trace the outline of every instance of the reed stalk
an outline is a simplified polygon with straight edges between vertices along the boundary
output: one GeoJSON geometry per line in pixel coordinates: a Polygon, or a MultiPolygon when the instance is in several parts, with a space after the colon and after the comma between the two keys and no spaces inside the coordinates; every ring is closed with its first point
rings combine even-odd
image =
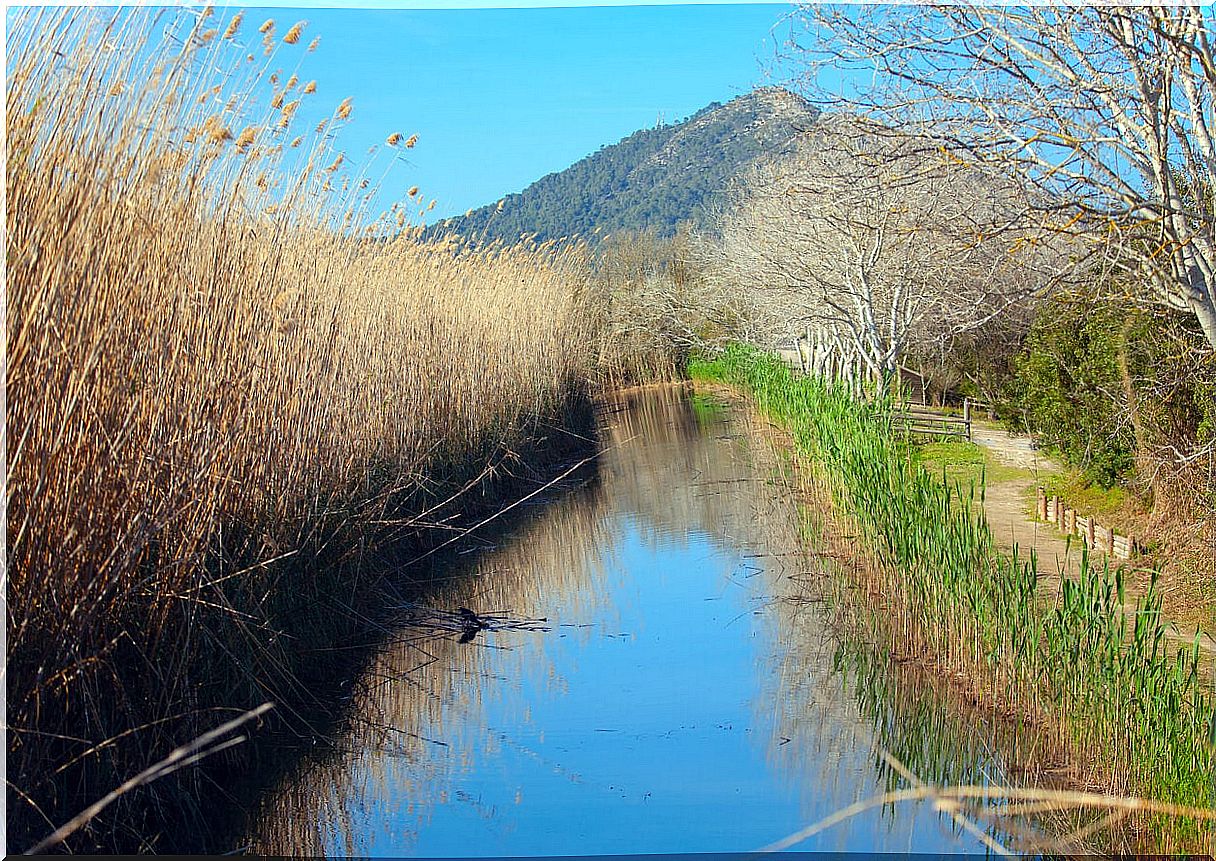
{"type": "Polygon", "coordinates": [[[450,476],[477,475],[561,415],[567,401],[592,380],[596,325],[587,305],[583,251],[566,246],[466,248],[419,244],[421,202],[406,194],[397,135],[367,164],[352,163],[338,150],[341,128],[358,105],[311,82],[283,103],[280,67],[306,66],[303,21],[276,38],[274,21],[257,24],[203,10],[27,9],[10,18],[7,90],[7,594],[10,839],[48,830],[198,731],[219,723],[208,703],[248,708],[268,692],[269,668],[290,667],[292,648],[276,620],[317,602],[318,593],[361,589],[358,580],[336,585],[332,572],[382,541],[400,540],[450,476]],[[300,100],[329,116],[321,132],[300,100]],[[375,187],[360,177],[385,175],[375,187]]]}

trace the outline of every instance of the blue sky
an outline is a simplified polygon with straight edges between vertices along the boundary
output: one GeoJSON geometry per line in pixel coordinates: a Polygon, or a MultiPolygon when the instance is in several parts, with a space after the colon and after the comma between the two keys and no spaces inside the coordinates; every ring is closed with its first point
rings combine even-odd
{"type": "Polygon", "coordinates": [[[248,9],[248,20],[255,26],[265,18],[275,18],[281,32],[299,19],[309,21],[304,41],[321,36],[319,49],[303,59],[301,79],[317,79],[319,100],[330,108],[347,95],[354,98],[355,112],[340,140],[353,157],[394,131],[419,135],[418,146],[408,152],[409,163],[394,171],[384,192],[391,197],[414,183],[436,204],[429,221],[492,202],[643,127],[653,126],[660,114],[668,122],[679,120],[713,101],[724,102],[768,81],[776,45],[772,29],[790,7],[772,4],[730,4],[467,9],[364,9],[278,8],[248,9]]]}

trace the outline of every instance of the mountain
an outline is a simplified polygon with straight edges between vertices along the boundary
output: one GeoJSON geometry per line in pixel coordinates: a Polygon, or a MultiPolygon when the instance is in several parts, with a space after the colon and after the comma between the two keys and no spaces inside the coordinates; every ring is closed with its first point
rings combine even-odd
{"type": "Polygon", "coordinates": [[[709,205],[736,173],[755,161],[787,151],[799,132],[811,126],[819,112],[804,99],[782,88],[768,86],[723,104],[713,103],[679,123],[640,130],[617,143],[603,147],[564,170],[544,176],[520,193],[507,195],[500,204],[492,204],[431,226],[426,233],[435,236],[450,232],[513,242],[525,234],[535,234],[539,241],[567,236],[601,237],[617,230],[653,229],[660,236],[670,236],[681,222],[702,223],[709,205]]]}

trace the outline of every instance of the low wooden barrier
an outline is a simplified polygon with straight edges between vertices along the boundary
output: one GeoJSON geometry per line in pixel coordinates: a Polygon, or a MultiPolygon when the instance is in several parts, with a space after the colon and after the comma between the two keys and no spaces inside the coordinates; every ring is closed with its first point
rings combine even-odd
{"type": "Polygon", "coordinates": [[[909,434],[922,434],[944,436],[960,436],[970,441],[972,437],[972,426],[970,402],[964,400],[964,410],[962,418],[905,406],[902,410],[894,413],[893,418],[896,429],[909,434]]]}
{"type": "Polygon", "coordinates": [[[1082,537],[1087,547],[1101,550],[1116,558],[1127,559],[1144,552],[1144,548],[1135,538],[1117,534],[1111,527],[1098,524],[1095,517],[1080,516],[1076,510],[1065,507],[1058,496],[1048,497],[1044,489],[1039,486],[1036,512],[1039,520],[1056,524],[1063,533],[1082,537]]]}

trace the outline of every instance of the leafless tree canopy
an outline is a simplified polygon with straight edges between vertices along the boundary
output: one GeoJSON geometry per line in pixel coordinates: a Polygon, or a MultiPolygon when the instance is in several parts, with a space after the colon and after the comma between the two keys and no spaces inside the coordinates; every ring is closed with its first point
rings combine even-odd
{"type": "Polygon", "coordinates": [[[804,89],[811,99],[873,120],[875,129],[911,130],[963,161],[993,167],[1032,184],[1043,193],[1026,215],[1053,229],[1086,237],[1089,247],[1137,273],[1164,304],[1196,314],[1209,342],[1216,347],[1216,197],[1212,86],[1216,76],[1211,18],[1201,8],[1184,6],[985,8],[965,4],[921,6],[805,7],[795,12],[788,58],[803,72],[804,89]]]}
{"type": "Polygon", "coordinates": [[[668,240],[646,233],[619,232],[604,240],[595,258],[596,281],[605,327],[601,349],[602,365],[624,379],[635,381],[679,375],[686,359],[694,351],[717,347],[734,339],[756,340],[757,334],[747,314],[749,308],[738,295],[703,277],[695,263],[693,240],[683,231],[668,240]]]}
{"type": "Polygon", "coordinates": [[[810,339],[860,359],[870,377],[892,376],[908,347],[939,344],[980,325],[1037,290],[1064,261],[1061,237],[1010,225],[1016,214],[1027,208],[1026,195],[1020,185],[932,150],[922,138],[889,134],[878,136],[853,117],[826,114],[792,157],[755,169],[740,187],[736,206],[721,219],[718,277],[746,289],[767,312],[778,338],[809,330],[810,339]]]}

